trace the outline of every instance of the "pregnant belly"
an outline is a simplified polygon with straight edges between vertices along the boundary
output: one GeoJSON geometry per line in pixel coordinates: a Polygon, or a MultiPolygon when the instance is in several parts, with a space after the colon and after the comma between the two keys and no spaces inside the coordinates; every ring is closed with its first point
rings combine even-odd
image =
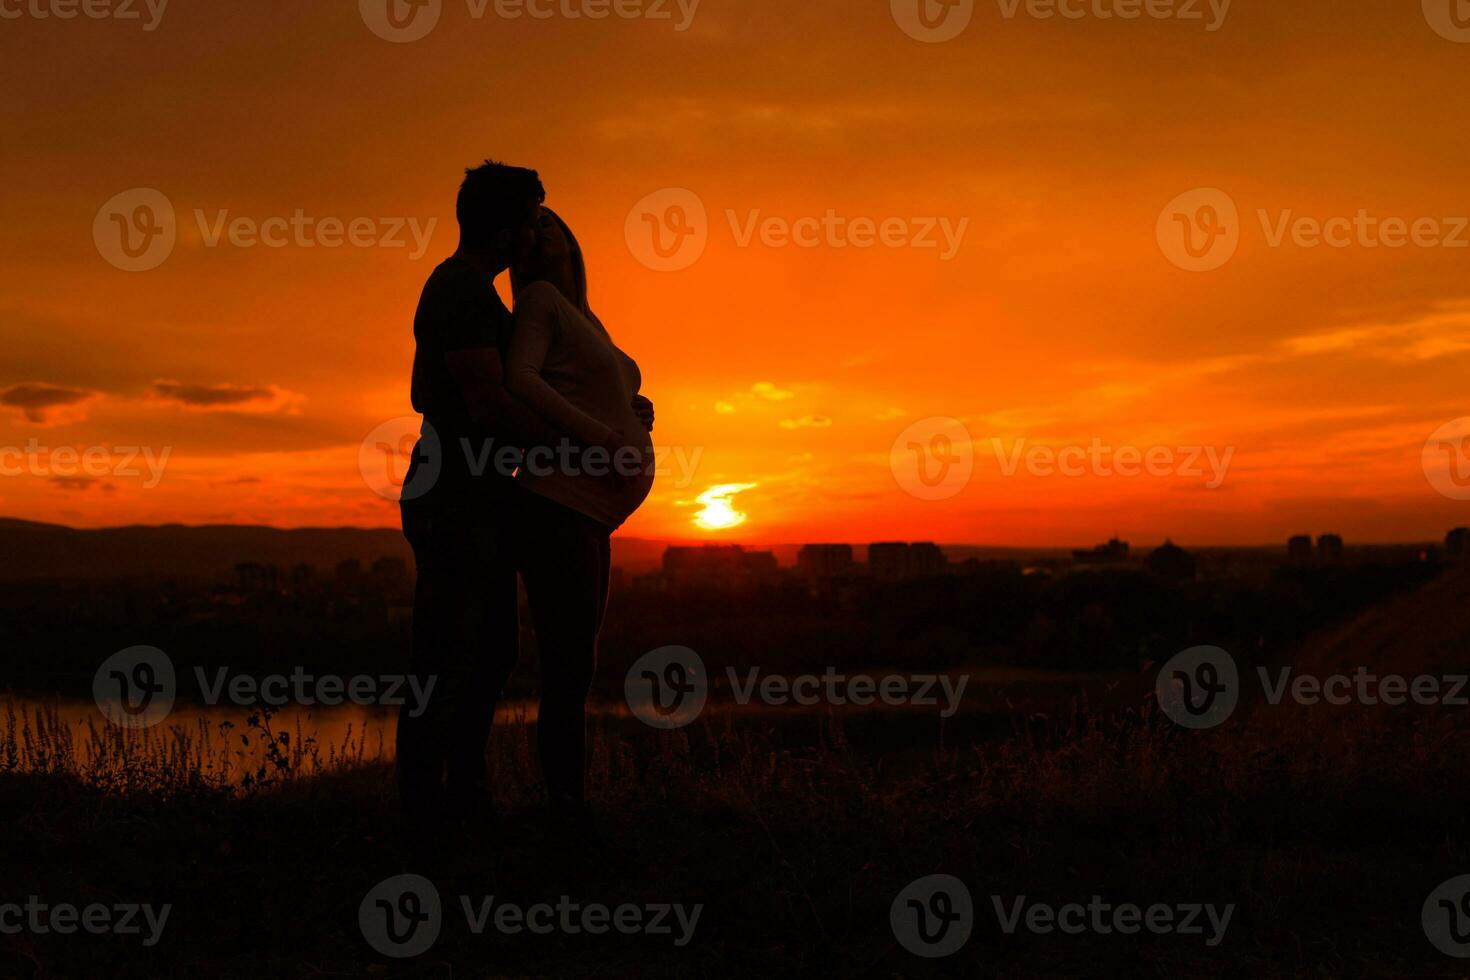
{"type": "Polygon", "coordinates": [[[643,452],[641,467],[624,482],[623,491],[620,495],[620,502],[627,515],[631,515],[643,502],[651,491],[655,476],[655,455],[650,435],[634,419],[634,429],[624,431],[641,433],[643,437],[638,443],[643,452]]]}

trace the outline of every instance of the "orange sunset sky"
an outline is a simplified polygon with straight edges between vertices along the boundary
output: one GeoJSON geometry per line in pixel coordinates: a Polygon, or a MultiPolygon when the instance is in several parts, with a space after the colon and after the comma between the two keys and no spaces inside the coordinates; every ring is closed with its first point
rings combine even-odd
{"type": "Polygon", "coordinates": [[[36,17],[49,0],[0,0],[1,213],[0,260],[0,447],[143,447],[170,452],[162,475],[87,474],[11,452],[0,485],[0,515],[86,526],[162,522],[390,526],[398,515],[359,475],[359,445],[381,422],[407,415],[412,315],[423,279],[454,246],[453,198],[462,169],[488,156],[535,168],[587,253],[592,302],[620,345],[638,360],[659,413],[656,440],[693,466],[670,462],[625,535],[759,542],[906,539],[1025,545],[1086,544],[1110,536],[1201,544],[1281,542],[1289,533],[1339,531],[1351,541],[1438,539],[1470,510],[1426,480],[1423,449],[1432,432],[1464,415],[1470,332],[1469,198],[1470,136],[1464,97],[1470,46],[1442,35],[1416,0],[1235,0],[1215,31],[1203,20],[1101,17],[1036,17],[999,0],[975,3],[969,27],[946,43],[922,43],[902,31],[888,0],[710,0],[658,17],[509,19],[444,0],[436,27],[419,41],[392,44],[372,33],[356,0],[170,1],[151,31],[140,20],[36,17]],[[196,219],[292,217],[436,221],[425,255],[407,248],[209,245],[196,219]],[[1090,446],[1209,447],[1234,454],[1218,487],[1206,476],[1007,473],[1004,456],[1022,447],[1090,446]],[[801,247],[741,237],[752,220],[821,217],[942,220],[964,232],[954,251],[898,245],[801,247]],[[100,254],[93,222],[106,201],[134,187],[158,190],[177,212],[177,245],[157,269],[123,272],[100,254]],[[1171,262],[1156,233],[1170,200],[1198,187],[1222,189],[1239,209],[1237,253],[1217,271],[1187,272],[1171,262]],[[904,429],[935,416],[957,419],[972,438],[970,481],[941,501],[905,492],[889,454],[904,429]],[[639,261],[635,204],[667,187],[690,190],[707,211],[705,252],[685,269],[658,272],[639,261]],[[1431,219],[1461,247],[1271,244],[1270,226],[1289,217],[1431,219]],[[725,483],[750,485],[731,500],[745,523],[717,532],[696,526],[696,496],[725,483]]]}

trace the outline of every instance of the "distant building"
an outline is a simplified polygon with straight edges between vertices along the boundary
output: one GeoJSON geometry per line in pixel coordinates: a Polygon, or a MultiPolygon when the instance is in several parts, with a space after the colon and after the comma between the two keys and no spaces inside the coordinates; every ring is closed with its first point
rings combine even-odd
{"type": "Polygon", "coordinates": [[[913,572],[918,577],[928,577],[946,573],[949,568],[949,561],[939,546],[932,542],[916,542],[911,545],[910,554],[913,572]]]}
{"type": "Polygon", "coordinates": [[[391,589],[400,589],[407,585],[408,577],[407,562],[402,558],[390,556],[384,556],[375,560],[371,568],[371,574],[374,581],[381,587],[391,589]]]}
{"type": "Polygon", "coordinates": [[[1196,571],[1196,561],[1195,556],[1176,545],[1167,538],[1164,544],[1150,553],[1145,560],[1145,565],[1150,572],[1166,580],[1176,582],[1194,581],[1196,571]]]}
{"type": "Polygon", "coordinates": [[[273,592],[278,591],[280,575],[278,567],[252,562],[246,562],[235,566],[239,588],[242,592],[251,593],[273,592]]]}
{"type": "Polygon", "coordinates": [[[697,547],[671,546],[665,550],[662,561],[664,577],[669,584],[677,586],[701,585],[706,586],[747,586],[774,578],[780,569],[773,552],[747,552],[743,546],[710,544],[697,547]]]}
{"type": "Polygon", "coordinates": [[[362,562],[356,558],[349,558],[338,562],[335,568],[335,578],[338,585],[356,585],[362,582],[363,577],[362,562]]]}
{"type": "Polygon", "coordinates": [[[1088,550],[1077,550],[1073,552],[1074,560],[1080,564],[1110,564],[1126,562],[1129,558],[1130,550],[1129,544],[1114,537],[1105,544],[1100,545],[1088,550]]]}
{"type": "Polygon", "coordinates": [[[802,547],[798,553],[797,564],[798,571],[809,578],[818,579],[828,579],[850,572],[854,564],[852,545],[845,544],[810,544],[802,547]]]}
{"type": "Polygon", "coordinates": [[[1446,550],[1449,555],[1455,557],[1463,557],[1470,553],[1470,528],[1464,527],[1452,529],[1447,535],[1445,541],[1446,550]]]}
{"type": "Polygon", "coordinates": [[[896,581],[938,575],[948,571],[948,562],[940,548],[932,542],[883,542],[871,544],[868,549],[868,563],[871,574],[877,579],[884,581],[896,581]]]}
{"type": "Polygon", "coordinates": [[[1288,540],[1288,559],[1291,566],[1304,567],[1311,565],[1313,561],[1313,542],[1310,535],[1297,535],[1288,540]]]}
{"type": "Polygon", "coordinates": [[[1337,534],[1324,534],[1317,539],[1317,550],[1320,563],[1324,565],[1332,565],[1341,564],[1343,557],[1343,539],[1337,534]]]}
{"type": "Polygon", "coordinates": [[[909,577],[909,544],[900,542],[878,542],[870,545],[868,549],[868,564],[871,574],[878,580],[895,581],[909,577]]]}
{"type": "Polygon", "coordinates": [[[302,563],[293,566],[290,570],[290,588],[293,593],[298,594],[314,591],[316,580],[316,571],[312,565],[302,563]]]}

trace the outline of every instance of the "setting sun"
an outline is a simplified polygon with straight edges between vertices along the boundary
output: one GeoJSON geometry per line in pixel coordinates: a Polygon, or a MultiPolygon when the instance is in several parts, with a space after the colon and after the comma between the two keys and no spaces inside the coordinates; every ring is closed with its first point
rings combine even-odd
{"type": "Polygon", "coordinates": [[[731,500],[736,494],[757,487],[755,483],[717,484],[699,495],[695,501],[704,506],[692,519],[697,526],[705,530],[722,530],[739,526],[747,520],[747,513],[734,509],[731,500]]]}

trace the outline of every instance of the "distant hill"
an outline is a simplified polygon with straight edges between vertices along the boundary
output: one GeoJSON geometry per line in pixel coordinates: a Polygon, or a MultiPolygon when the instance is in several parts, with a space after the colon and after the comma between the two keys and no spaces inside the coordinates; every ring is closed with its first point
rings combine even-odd
{"type": "MultiPolygon", "coordinates": [[[[178,524],[86,529],[0,517],[0,582],[25,580],[147,578],[233,579],[236,564],[250,562],[288,567],[304,563],[329,572],[341,560],[355,558],[367,564],[385,555],[411,560],[411,552],[398,529],[322,528],[285,529],[240,525],[183,526],[178,524]]],[[[658,568],[669,544],[692,545],[715,543],[613,536],[613,564],[629,575],[639,575],[658,568]]],[[[1068,561],[1072,552],[1065,548],[1019,548],[946,543],[941,545],[950,561],[1068,561]]],[[[801,544],[746,544],[747,550],[771,550],[782,566],[795,566],[801,544]]],[[[1285,551],[1278,546],[1257,548],[1201,548],[1200,554],[1276,555],[1285,551]]],[[[1350,552],[1392,557],[1421,546],[1363,546],[1350,552]]],[[[855,561],[866,562],[867,545],[853,544],[855,561]]],[[[1148,549],[1138,548],[1134,558],[1141,559],[1148,549]]]]}
{"type": "MultiPolygon", "coordinates": [[[[0,517],[0,582],[25,580],[147,578],[233,579],[236,564],[251,562],[288,567],[304,563],[329,572],[341,560],[356,558],[367,564],[386,555],[411,561],[411,552],[398,529],[320,528],[286,529],[241,525],[167,525],[85,529],[0,517]]],[[[671,543],[701,544],[614,535],[613,564],[632,576],[659,568],[664,551],[671,543]]],[[[945,552],[954,562],[972,558],[1026,561],[1041,557],[1062,558],[1066,549],[1026,549],[944,544],[945,552]]],[[[773,550],[782,566],[794,566],[801,544],[745,545],[750,550],[773,550]]],[[[866,560],[866,545],[854,545],[856,561],[866,560]]]]}
{"type": "MultiPolygon", "coordinates": [[[[356,558],[368,564],[381,557],[399,557],[412,563],[411,551],[397,529],[311,528],[285,530],[261,526],[131,526],[88,530],[0,517],[0,582],[57,579],[177,578],[224,580],[234,578],[234,566],[245,561],[288,567],[303,563],[328,572],[341,560],[356,558]]],[[[659,565],[665,543],[646,539],[614,537],[613,561],[631,574],[641,574],[659,565]]]]}

